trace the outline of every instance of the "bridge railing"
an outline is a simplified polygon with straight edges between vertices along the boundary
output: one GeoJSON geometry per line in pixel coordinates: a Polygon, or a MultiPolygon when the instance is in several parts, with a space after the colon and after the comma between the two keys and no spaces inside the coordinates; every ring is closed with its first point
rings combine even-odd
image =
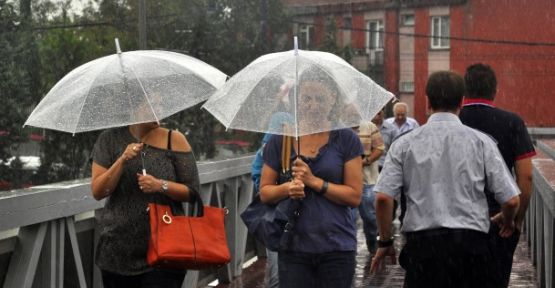
{"type": "Polygon", "coordinates": [[[536,268],[538,283],[540,287],[550,288],[555,287],[554,279],[555,271],[555,245],[554,241],[555,219],[555,140],[537,139],[538,156],[533,159],[533,192],[526,218],[526,234],[530,248],[533,263],[536,268]]]}
{"type": "MultiPolygon", "coordinates": [[[[94,249],[98,234],[95,228],[94,211],[103,207],[105,201],[96,201],[92,196],[90,190],[90,179],[83,179],[0,193],[0,284],[7,288],[18,287],[102,287],[100,274],[94,263],[94,249]]],[[[244,210],[252,198],[253,191],[250,176],[250,165],[254,156],[246,156],[233,159],[199,164],[201,187],[201,196],[204,202],[213,206],[229,208],[229,212],[225,220],[227,239],[232,258],[229,264],[217,270],[188,271],[183,287],[192,287],[203,286],[215,279],[225,282],[241,274],[246,251],[247,232],[239,217],[239,213],[244,210]]]]}

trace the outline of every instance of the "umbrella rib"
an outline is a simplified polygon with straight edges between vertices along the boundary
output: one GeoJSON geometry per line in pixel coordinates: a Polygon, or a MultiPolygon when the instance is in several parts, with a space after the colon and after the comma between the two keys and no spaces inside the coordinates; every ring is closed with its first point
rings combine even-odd
{"type": "Polygon", "coordinates": [[[137,75],[132,67],[129,67],[129,68],[132,72],[137,80],[146,99],[156,120],[157,123],[159,123],[159,119],[154,110],[154,108],[153,108],[147,93],[141,81],[137,75]]]}
{"type": "MultiPolygon", "coordinates": [[[[259,82],[258,80],[257,84],[253,85],[253,86],[249,91],[249,93],[245,93],[246,97],[242,100],[241,104],[238,105],[239,107],[235,112],[233,117],[230,118],[231,120],[226,128],[227,129],[232,126],[233,123],[236,118],[235,118],[242,107],[242,104],[247,100],[248,96],[257,86],[259,82]]],[[[274,66],[270,71],[275,69],[278,67],[279,67],[289,60],[290,59],[288,59],[284,57],[284,60],[280,63],[274,66]]],[[[266,76],[264,76],[260,78],[262,79],[266,76]]],[[[246,67],[244,68],[247,68],[250,64],[246,67]]],[[[237,73],[238,75],[241,71],[237,73]]],[[[226,126],[225,123],[224,126],[226,126]]]]}
{"type": "MultiPolygon", "coordinates": [[[[80,108],[78,116],[78,120],[76,122],[75,127],[72,133],[75,134],[76,132],[81,119],[81,114],[84,108],[86,102],[89,96],[89,93],[93,85],[96,81],[96,79],[94,79],[90,84],[88,88],[87,89],[85,96],[80,108]]],[[[104,61],[106,62],[103,68],[98,71],[104,71],[104,70],[108,65],[110,61],[104,61]]]]}

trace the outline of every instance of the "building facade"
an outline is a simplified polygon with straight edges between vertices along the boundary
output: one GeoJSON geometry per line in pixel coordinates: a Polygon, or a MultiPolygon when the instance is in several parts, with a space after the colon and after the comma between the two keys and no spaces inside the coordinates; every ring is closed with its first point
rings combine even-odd
{"type": "Polygon", "coordinates": [[[339,48],[350,47],[354,53],[351,63],[397,96],[400,100],[408,103],[411,108],[408,114],[425,124],[428,115],[425,91],[426,80],[431,73],[440,70],[452,70],[462,74],[468,65],[478,62],[489,64],[496,70],[498,81],[498,94],[495,102],[498,107],[516,112],[524,119],[529,127],[555,127],[555,117],[550,115],[555,107],[555,18],[555,1],[549,0],[522,1],[516,0],[486,1],[482,0],[329,0],[284,0],[293,16],[293,32],[299,36],[301,49],[317,49],[325,35],[326,20],[334,19],[337,29],[337,44],[339,48]]]}

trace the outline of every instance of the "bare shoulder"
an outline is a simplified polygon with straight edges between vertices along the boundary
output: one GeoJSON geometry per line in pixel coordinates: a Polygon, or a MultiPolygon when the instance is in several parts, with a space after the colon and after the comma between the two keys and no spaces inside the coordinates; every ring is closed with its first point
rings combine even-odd
{"type": "Polygon", "coordinates": [[[173,150],[177,151],[186,152],[190,152],[192,149],[185,136],[180,132],[176,130],[172,130],[172,146],[173,150]]]}

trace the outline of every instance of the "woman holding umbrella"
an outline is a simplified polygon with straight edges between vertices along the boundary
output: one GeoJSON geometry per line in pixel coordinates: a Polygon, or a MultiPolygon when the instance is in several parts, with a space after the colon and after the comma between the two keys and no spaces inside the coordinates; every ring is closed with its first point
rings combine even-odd
{"type": "Polygon", "coordinates": [[[192,200],[199,188],[199,181],[196,163],[189,144],[183,134],[160,127],[157,122],[153,122],[106,130],[98,138],[92,153],[92,191],[94,198],[98,200],[108,197],[104,208],[97,215],[98,229],[100,236],[96,251],[96,263],[101,270],[104,287],[181,287],[186,271],[159,270],[148,266],[146,260],[149,235],[149,217],[146,209],[149,202],[170,204],[174,207],[182,207],[180,202],[192,200]]]}
{"type": "Polygon", "coordinates": [[[338,119],[336,113],[342,110],[336,84],[326,72],[313,67],[304,71],[299,78],[299,110],[303,111],[298,120],[299,127],[303,130],[303,125],[320,125],[322,132],[301,136],[292,153],[295,159],[292,169],[293,181],[277,185],[280,168],[282,136],[273,136],[266,145],[264,153],[264,164],[260,185],[261,200],[266,203],[276,203],[288,197],[303,200],[302,208],[294,229],[292,239],[287,249],[279,251],[279,279],[280,287],[341,287],[350,288],[355,269],[356,241],[356,228],[352,218],[351,207],[357,207],[361,201],[362,181],[362,145],[356,134],[349,128],[333,130],[332,119],[338,119]],[[300,150],[300,158],[295,155],[300,150]]]}

